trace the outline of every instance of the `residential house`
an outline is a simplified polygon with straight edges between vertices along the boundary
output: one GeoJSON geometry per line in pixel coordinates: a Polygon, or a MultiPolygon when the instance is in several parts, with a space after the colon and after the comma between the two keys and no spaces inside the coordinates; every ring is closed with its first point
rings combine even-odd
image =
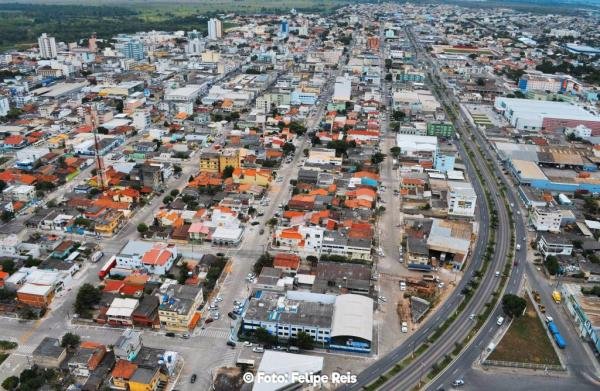
{"type": "Polygon", "coordinates": [[[44,338],[35,349],[32,354],[32,358],[33,364],[46,368],[59,368],[66,357],[66,348],[62,347],[60,339],[49,337],[44,337],[44,338]]]}
{"type": "Polygon", "coordinates": [[[67,364],[70,372],[75,376],[80,377],[89,377],[92,372],[99,366],[107,351],[106,346],[98,343],[90,342],[81,342],[73,356],[69,359],[67,364]]]}
{"type": "Polygon", "coordinates": [[[129,329],[124,330],[115,343],[113,347],[114,354],[117,359],[130,361],[134,359],[137,355],[142,347],[142,332],[137,330],[127,328],[129,329]]]}

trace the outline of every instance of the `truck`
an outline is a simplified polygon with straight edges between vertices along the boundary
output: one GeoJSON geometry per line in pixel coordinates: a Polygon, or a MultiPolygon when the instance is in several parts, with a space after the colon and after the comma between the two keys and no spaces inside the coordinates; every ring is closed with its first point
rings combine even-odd
{"type": "Polygon", "coordinates": [[[552,336],[556,344],[560,349],[564,349],[566,347],[566,343],[559,331],[558,328],[551,317],[547,317],[547,325],[548,329],[552,336]]]}
{"type": "Polygon", "coordinates": [[[559,291],[558,290],[554,290],[552,293],[552,298],[556,304],[560,304],[561,302],[561,295],[559,291]]]}

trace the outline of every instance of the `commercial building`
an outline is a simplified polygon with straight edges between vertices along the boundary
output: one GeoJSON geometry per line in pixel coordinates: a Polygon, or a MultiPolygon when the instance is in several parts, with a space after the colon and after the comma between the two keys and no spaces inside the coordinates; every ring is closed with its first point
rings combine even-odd
{"type": "Polygon", "coordinates": [[[46,59],[53,59],[57,57],[57,48],[55,38],[51,36],[49,36],[44,32],[38,39],[38,45],[40,52],[40,57],[46,59]]]}
{"type": "Polygon", "coordinates": [[[60,339],[49,337],[45,337],[38,345],[32,353],[32,360],[34,364],[44,368],[59,368],[66,357],[67,352],[65,347],[62,347],[60,339]]]}
{"type": "Polygon", "coordinates": [[[177,285],[166,287],[162,296],[158,312],[161,326],[170,331],[188,331],[194,328],[200,316],[197,310],[203,302],[203,292],[201,287],[186,285],[177,285]]]}
{"type": "Polygon", "coordinates": [[[405,134],[398,134],[396,137],[396,144],[400,149],[400,157],[402,158],[415,159],[419,161],[427,160],[433,162],[435,165],[435,161],[438,151],[438,141],[437,137],[431,136],[425,136],[405,134]]]}
{"type": "Polygon", "coordinates": [[[134,60],[138,61],[143,60],[145,56],[144,53],[144,44],[140,40],[131,38],[122,43],[121,48],[121,53],[125,58],[134,60]]]}
{"type": "Polygon", "coordinates": [[[347,74],[343,76],[338,76],[335,83],[334,88],[334,92],[332,98],[334,103],[343,103],[351,100],[351,78],[347,74]]]}
{"type": "Polygon", "coordinates": [[[531,70],[526,73],[519,79],[518,84],[519,89],[524,92],[531,91],[544,91],[559,92],[563,93],[568,92],[575,92],[579,91],[581,87],[580,83],[571,76],[562,74],[545,74],[541,72],[531,70]]]}
{"type": "Polygon", "coordinates": [[[581,286],[574,284],[562,284],[562,293],[565,300],[565,304],[575,323],[578,333],[584,341],[588,342],[594,347],[596,354],[600,354],[600,298],[592,295],[584,295],[581,291],[581,286]]]}
{"type": "Polygon", "coordinates": [[[54,296],[54,287],[47,285],[37,285],[30,283],[26,283],[17,290],[17,299],[20,303],[39,308],[45,308],[49,305],[52,300],[54,296]]]}
{"type": "Polygon", "coordinates": [[[501,97],[497,97],[494,104],[495,110],[502,113],[512,126],[519,130],[535,132],[556,132],[566,128],[571,128],[579,125],[583,125],[591,129],[594,136],[600,135],[600,116],[592,114],[581,107],[576,105],[564,102],[544,101],[501,97]]]}
{"type": "Polygon", "coordinates": [[[208,22],[208,39],[212,40],[216,40],[217,39],[222,38],[222,23],[219,19],[215,18],[211,18],[208,22]]]}
{"type": "Polygon", "coordinates": [[[547,206],[541,207],[537,206],[532,208],[530,215],[530,223],[534,226],[537,231],[542,231],[559,232],[560,230],[562,215],[560,210],[556,208],[547,206]]]}
{"type": "Polygon", "coordinates": [[[448,181],[448,188],[447,197],[448,211],[449,215],[468,217],[474,217],[476,204],[477,196],[471,184],[466,182],[462,182],[448,181]]]}
{"type": "Polygon", "coordinates": [[[243,329],[249,333],[259,328],[264,328],[271,334],[283,340],[296,338],[299,332],[307,333],[316,343],[334,349],[362,352],[370,352],[373,335],[373,300],[367,296],[348,294],[338,296],[300,291],[288,291],[285,295],[275,292],[261,291],[260,295],[252,297],[243,318],[243,329]]]}
{"type": "Polygon", "coordinates": [[[169,90],[165,93],[164,100],[169,106],[170,111],[176,114],[182,112],[183,112],[189,115],[193,114],[194,104],[202,90],[202,86],[190,84],[184,87],[169,90]]]}
{"type": "Polygon", "coordinates": [[[544,257],[562,255],[570,256],[572,254],[573,246],[572,242],[561,236],[556,234],[548,233],[544,233],[539,236],[537,247],[539,251],[544,257]]]}

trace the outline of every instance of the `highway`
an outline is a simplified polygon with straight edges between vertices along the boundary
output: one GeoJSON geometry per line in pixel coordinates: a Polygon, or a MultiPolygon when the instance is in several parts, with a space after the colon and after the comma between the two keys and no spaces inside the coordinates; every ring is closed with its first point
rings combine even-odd
{"type": "MultiPolygon", "coordinates": [[[[357,390],[371,383],[404,359],[414,354],[414,350],[429,339],[436,329],[446,319],[451,317],[465,297],[462,292],[477,270],[481,269],[486,247],[490,238],[490,222],[488,206],[485,200],[484,186],[489,190],[492,203],[498,214],[498,226],[495,237],[496,249],[492,257],[487,273],[483,275],[478,288],[464,310],[443,334],[424,351],[418,359],[414,360],[390,378],[380,389],[385,390],[412,389],[415,384],[420,383],[433,366],[438,364],[455,349],[455,343],[463,341],[476,322],[468,318],[470,314],[482,314],[491,296],[498,286],[500,279],[494,276],[495,271],[502,271],[508,255],[511,237],[509,215],[500,196],[500,192],[494,176],[487,169],[482,157],[476,153],[475,157],[477,166],[481,168],[485,183],[480,183],[477,178],[474,164],[468,159],[464,144],[457,142],[458,149],[465,162],[467,172],[478,198],[477,216],[479,224],[479,233],[463,278],[444,304],[403,344],[397,347],[360,373],[356,383],[346,389],[357,390]]],[[[469,137],[464,137],[460,140],[467,143],[473,151],[477,153],[477,148],[469,137]]],[[[457,129],[464,129],[464,124],[455,123],[457,129]]],[[[415,50],[422,51],[422,48],[416,46],[414,40],[415,50]]],[[[489,317],[495,319],[496,311],[489,317]]],[[[443,102],[443,97],[437,96],[443,102]]]]}

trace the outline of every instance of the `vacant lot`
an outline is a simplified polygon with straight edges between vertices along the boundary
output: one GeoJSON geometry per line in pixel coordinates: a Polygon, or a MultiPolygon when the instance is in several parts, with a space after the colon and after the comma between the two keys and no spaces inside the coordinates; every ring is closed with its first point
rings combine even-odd
{"type": "Polygon", "coordinates": [[[525,315],[514,320],[507,332],[496,348],[488,358],[492,360],[555,365],[561,365],[554,348],[553,343],[548,337],[544,325],[537,315],[532,304],[527,297],[527,309],[525,315]]]}

